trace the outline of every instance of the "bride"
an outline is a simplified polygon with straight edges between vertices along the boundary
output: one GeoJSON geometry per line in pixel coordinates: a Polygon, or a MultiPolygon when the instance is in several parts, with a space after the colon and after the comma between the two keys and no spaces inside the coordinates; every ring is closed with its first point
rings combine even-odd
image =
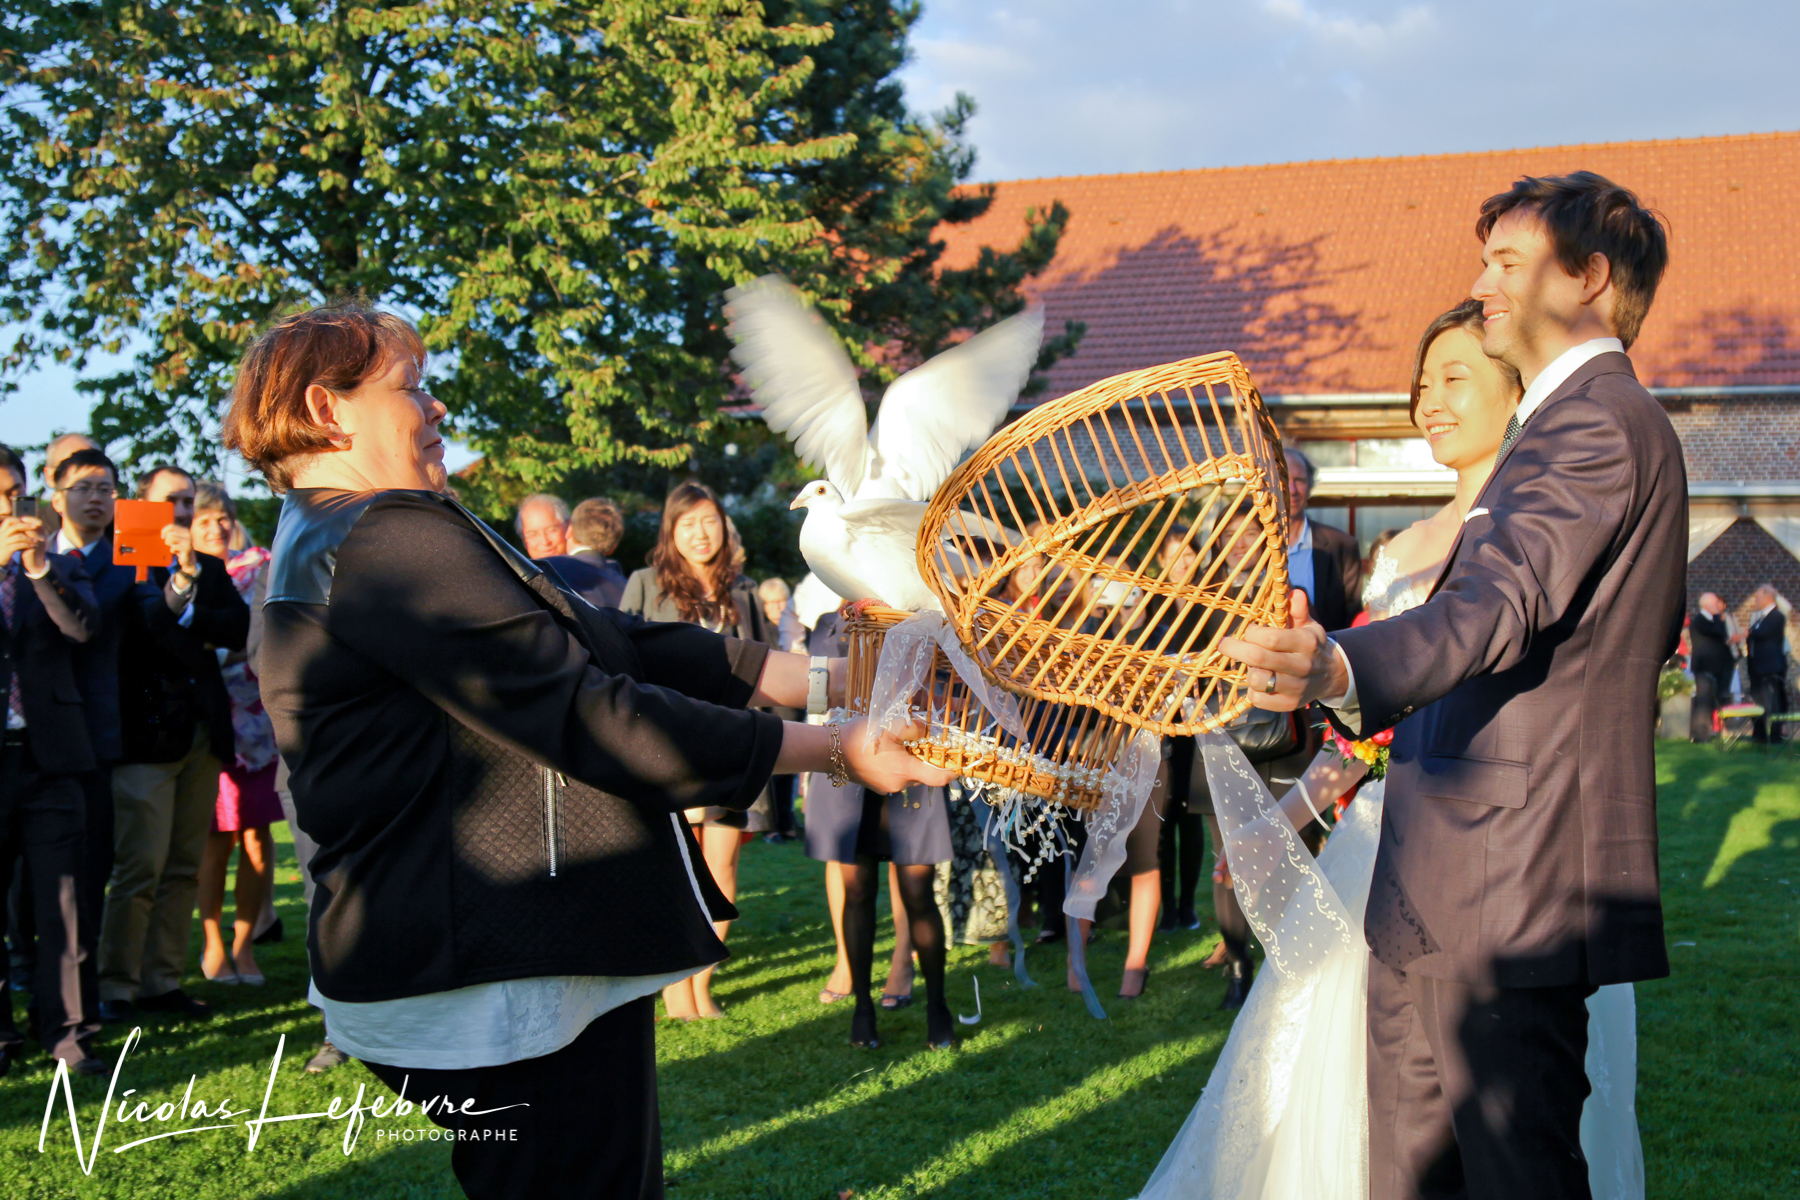
{"type": "MultiPolygon", "coordinates": [[[[1361,930],[1382,820],[1383,782],[1366,780],[1366,764],[1327,747],[1278,806],[1289,825],[1271,826],[1268,799],[1254,779],[1234,774],[1217,741],[1208,751],[1209,776],[1221,781],[1213,796],[1227,840],[1237,893],[1273,967],[1259,976],[1197,1104],[1145,1187],[1140,1200],[1365,1200],[1369,1196],[1366,1049],[1367,947],[1361,930]],[[1315,861],[1292,831],[1360,782],[1362,786],[1315,861]]],[[[1456,498],[1432,517],[1413,524],[1376,552],[1363,600],[1372,620],[1402,612],[1426,600],[1466,515],[1488,478],[1521,393],[1519,377],[1481,352],[1482,304],[1468,300],[1434,320],[1422,336],[1415,362],[1412,419],[1429,440],[1435,460],[1458,471],[1456,498]]],[[[1603,986],[1589,1001],[1587,1069],[1592,1090],[1582,1111],[1581,1140],[1595,1200],[1643,1200],[1643,1167],[1634,1106],[1636,1067],[1635,1003],[1631,984],[1603,986]]]]}

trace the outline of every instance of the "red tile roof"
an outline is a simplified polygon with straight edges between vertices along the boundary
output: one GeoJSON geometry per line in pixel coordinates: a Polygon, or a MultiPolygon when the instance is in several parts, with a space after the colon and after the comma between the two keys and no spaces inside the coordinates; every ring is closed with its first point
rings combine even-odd
{"type": "Polygon", "coordinates": [[[1652,386],[1800,385],[1800,132],[1383,159],[1340,160],[1164,173],[1023,180],[999,184],[990,212],[970,225],[946,229],[946,266],[967,265],[980,245],[1016,245],[1027,209],[1062,200],[1072,214],[1056,260],[1027,290],[1045,301],[1053,331],[1069,318],[1089,325],[1079,352],[1050,371],[1049,398],[1119,372],[1222,349],[1237,350],[1266,393],[1404,392],[1416,337],[1430,319],[1465,295],[1481,264],[1473,227],[1480,202],[1520,176],[1592,169],[1631,189],[1670,221],[1672,261],[1633,357],[1641,378],[1652,386]]]}

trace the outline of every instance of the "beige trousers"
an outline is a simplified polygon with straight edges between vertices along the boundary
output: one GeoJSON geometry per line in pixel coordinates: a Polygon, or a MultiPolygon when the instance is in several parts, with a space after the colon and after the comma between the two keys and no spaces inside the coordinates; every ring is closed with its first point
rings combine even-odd
{"type": "Polygon", "coordinates": [[[207,731],[201,723],[188,754],[176,762],[123,764],[114,768],[112,782],[115,811],[114,863],[103,913],[99,947],[99,995],[102,1000],[124,1000],[163,995],[179,987],[185,970],[196,905],[197,872],[209,833],[219,791],[221,762],[212,755],[207,731]]]}

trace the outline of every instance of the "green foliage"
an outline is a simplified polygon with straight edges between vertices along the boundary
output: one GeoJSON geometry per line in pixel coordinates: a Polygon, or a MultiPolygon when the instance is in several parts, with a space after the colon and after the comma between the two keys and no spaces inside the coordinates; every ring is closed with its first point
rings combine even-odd
{"type": "Polygon", "coordinates": [[[269,548],[272,544],[282,502],[279,497],[241,495],[234,498],[239,520],[253,544],[269,548]]]}
{"type": "MultiPolygon", "coordinates": [[[[92,352],[136,351],[126,370],[81,385],[98,399],[92,430],[129,460],[177,456],[204,470],[216,466],[216,421],[238,354],[261,325],[288,308],[356,294],[416,317],[433,352],[432,387],[451,409],[451,430],[487,456],[462,489],[475,508],[498,518],[522,492],[652,467],[661,477],[646,497],[741,435],[720,427],[717,406],[731,392],[719,295],[730,284],[779,268],[816,298],[878,386],[911,361],[1022,306],[1017,284],[1048,261],[1067,215],[1060,206],[1038,218],[1017,253],[988,252],[969,270],[937,273],[939,223],[973,218],[987,199],[954,191],[973,161],[961,137],[969,102],[930,122],[908,115],[895,79],[917,4],[890,1],[584,0],[552,6],[523,0],[192,0],[171,4],[18,0],[0,20],[0,141],[7,163],[0,222],[13,255],[0,295],[0,316],[25,328],[0,361],[14,373],[48,357],[83,367],[92,352]]],[[[1080,331],[1069,328],[1050,349],[1067,353],[1080,331]]]]}
{"type": "Polygon", "coordinates": [[[1676,696],[1691,695],[1694,691],[1694,682],[1688,674],[1679,668],[1666,668],[1659,674],[1657,694],[1658,702],[1664,701],[1676,696]]]}

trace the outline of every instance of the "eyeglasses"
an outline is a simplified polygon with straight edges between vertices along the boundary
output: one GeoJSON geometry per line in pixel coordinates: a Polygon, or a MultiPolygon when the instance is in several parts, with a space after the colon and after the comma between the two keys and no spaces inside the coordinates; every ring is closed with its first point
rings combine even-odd
{"type": "Polygon", "coordinates": [[[116,487],[106,484],[80,483],[69,487],[58,489],[70,498],[85,499],[107,497],[113,497],[116,487]]]}

